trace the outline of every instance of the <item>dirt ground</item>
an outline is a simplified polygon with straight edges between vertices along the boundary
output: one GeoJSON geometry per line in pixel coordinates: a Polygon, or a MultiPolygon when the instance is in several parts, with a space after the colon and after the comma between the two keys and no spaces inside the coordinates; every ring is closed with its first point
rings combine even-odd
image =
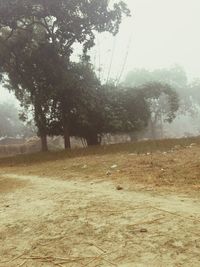
{"type": "Polygon", "coordinates": [[[171,141],[165,140],[158,143],[144,143],[97,148],[64,153],[52,153],[22,156],[0,160],[0,267],[67,267],[108,267],[112,266],[123,267],[170,267],[176,266],[195,267],[200,266],[200,142],[191,144],[189,139],[179,141],[171,141]]]}
{"type": "Polygon", "coordinates": [[[152,190],[130,190],[126,186],[121,190],[116,190],[116,183],[112,181],[93,180],[73,179],[63,180],[46,177],[12,174],[2,172],[0,180],[1,192],[0,190],[0,266],[5,267],[38,267],[42,266],[79,267],[84,266],[93,267],[102,266],[106,267],[111,266],[126,267],[161,266],[200,266],[200,198],[196,194],[192,197],[187,194],[169,194],[165,192],[156,192],[152,190]]]}

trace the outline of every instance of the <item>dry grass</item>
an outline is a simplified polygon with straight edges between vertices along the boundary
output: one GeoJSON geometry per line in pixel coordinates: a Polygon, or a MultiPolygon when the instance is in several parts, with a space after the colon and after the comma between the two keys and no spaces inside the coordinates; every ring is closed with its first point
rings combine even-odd
{"type": "Polygon", "coordinates": [[[85,148],[77,148],[72,150],[55,152],[41,153],[34,153],[26,155],[20,155],[13,157],[2,157],[0,160],[0,166],[4,165],[15,164],[34,164],[40,162],[50,161],[54,161],[60,159],[90,156],[97,155],[106,155],[120,153],[136,153],[138,154],[158,152],[158,151],[162,152],[171,150],[176,146],[183,148],[188,146],[194,143],[200,145],[200,137],[192,137],[194,138],[171,139],[142,141],[133,143],[126,143],[114,145],[101,146],[85,148]]]}
{"type": "Polygon", "coordinates": [[[0,194],[3,193],[12,192],[20,188],[22,188],[26,186],[27,185],[27,181],[19,180],[14,179],[10,178],[0,177],[0,194]]]}
{"type": "Polygon", "coordinates": [[[37,154],[0,159],[0,175],[5,178],[0,180],[0,187],[3,191],[0,200],[0,267],[14,267],[18,266],[33,267],[69,266],[74,267],[86,266],[90,267],[103,266],[133,267],[138,266],[144,267],[165,266],[200,266],[199,250],[200,246],[200,212],[199,199],[200,179],[200,139],[166,140],[154,142],[144,142],[86,149],[55,153],[37,154]],[[115,190],[117,185],[121,186],[124,190],[115,190]],[[28,186],[21,186],[23,181],[27,182],[28,186]],[[185,193],[179,194],[179,190],[185,193]],[[171,191],[175,193],[167,194],[171,191]]]}
{"type": "Polygon", "coordinates": [[[139,142],[137,143],[105,146],[85,149],[77,149],[72,151],[68,151],[45,153],[40,153],[23,156],[19,156],[11,158],[5,158],[0,160],[0,164],[2,171],[7,173],[14,172],[21,174],[46,176],[59,178],[64,180],[71,179],[89,179],[112,180],[123,185],[131,187],[138,185],[153,186],[154,188],[165,187],[169,189],[188,190],[199,190],[200,186],[200,138],[189,138],[187,139],[171,139],[167,140],[139,142]],[[116,164],[115,168],[111,167],[116,164]]]}

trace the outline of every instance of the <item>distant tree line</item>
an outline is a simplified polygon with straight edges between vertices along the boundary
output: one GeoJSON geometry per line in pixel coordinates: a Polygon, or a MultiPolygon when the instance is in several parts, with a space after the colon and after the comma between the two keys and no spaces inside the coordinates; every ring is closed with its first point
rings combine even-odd
{"type": "Polygon", "coordinates": [[[95,32],[108,32],[116,36],[123,16],[130,16],[130,12],[123,0],[111,6],[108,0],[77,0],[73,1],[63,0],[58,1],[52,0],[0,0],[0,70],[2,83],[14,93],[24,111],[21,115],[22,120],[28,120],[28,114],[31,110],[38,131],[38,135],[41,139],[42,151],[48,151],[47,136],[63,135],[65,148],[70,148],[70,136],[84,138],[88,145],[96,145],[101,143],[102,135],[106,133],[130,133],[144,129],[148,124],[149,120],[156,112],[154,108],[158,103],[162,94],[167,96],[169,105],[165,107],[162,104],[162,111],[166,114],[165,120],[172,121],[178,108],[178,98],[170,85],[164,85],[160,83],[144,85],[143,88],[130,85],[119,86],[109,85],[102,85],[96,75],[87,53],[95,44],[95,32]],[[72,62],[71,57],[76,43],[82,44],[82,54],[78,63],[72,62]]]}
{"type": "Polygon", "coordinates": [[[23,137],[28,137],[32,135],[33,135],[35,129],[34,128],[31,124],[27,126],[19,119],[18,110],[16,106],[11,103],[4,103],[4,102],[0,104],[0,138],[9,137],[14,138],[19,137],[20,139],[23,135],[23,137]]]}
{"type": "MultiPolygon", "coordinates": [[[[167,84],[172,88],[175,93],[172,93],[170,98],[168,97],[173,107],[171,106],[173,111],[176,109],[177,103],[179,107],[174,115],[181,120],[188,119],[191,125],[197,129],[196,134],[200,131],[199,125],[200,119],[200,93],[199,95],[200,87],[200,79],[197,78],[191,81],[189,80],[185,71],[180,65],[175,65],[169,68],[156,69],[151,71],[146,69],[135,69],[129,72],[128,73],[123,83],[124,86],[137,87],[141,88],[145,85],[153,83],[151,82],[162,84],[162,85],[167,84]],[[178,96],[178,101],[176,100],[178,96]]],[[[164,114],[160,117],[161,113],[166,112],[166,107],[163,111],[163,103],[165,108],[167,103],[166,98],[163,94],[159,101],[160,105],[157,104],[151,105],[151,108],[157,109],[157,112],[154,111],[151,117],[152,121],[149,126],[154,125],[153,134],[154,136],[156,128],[155,125],[160,125],[161,117],[166,117],[164,114]],[[156,113],[160,115],[155,116],[156,113]]],[[[184,128],[182,132],[184,135],[184,128]]],[[[185,129],[185,133],[188,131],[185,129]]],[[[166,122],[171,122],[167,120],[166,122]]],[[[165,119],[162,121],[165,122],[165,119]]]]}

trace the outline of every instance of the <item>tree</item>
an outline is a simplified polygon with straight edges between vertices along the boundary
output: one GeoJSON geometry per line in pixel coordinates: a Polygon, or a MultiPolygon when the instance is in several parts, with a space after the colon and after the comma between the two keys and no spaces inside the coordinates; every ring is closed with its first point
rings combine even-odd
{"type": "Polygon", "coordinates": [[[27,109],[31,106],[33,107],[35,123],[38,128],[38,134],[41,138],[42,150],[47,151],[47,132],[46,128],[47,122],[47,114],[49,110],[50,103],[50,99],[49,95],[51,91],[53,79],[49,79],[54,75],[51,72],[53,64],[51,56],[51,48],[46,43],[38,45],[36,42],[33,46],[31,43],[32,36],[18,30],[7,42],[6,49],[0,41],[1,48],[0,51],[0,60],[4,73],[8,74],[7,86],[10,90],[14,90],[16,96],[23,108],[27,109]]]}
{"type": "Polygon", "coordinates": [[[124,84],[128,86],[134,86],[143,91],[151,112],[151,118],[149,122],[149,126],[151,130],[151,135],[154,140],[157,136],[158,131],[159,133],[159,137],[163,137],[163,127],[164,123],[171,123],[175,118],[178,114],[178,110],[185,110],[188,102],[188,85],[187,76],[183,68],[177,65],[169,69],[158,69],[151,71],[143,69],[136,69],[128,73],[125,79],[124,84]]]}
{"type": "Polygon", "coordinates": [[[64,0],[57,1],[51,0],[7,0],[9,1],[0,0],[0,28],[3,29],[9,27],[10,32],[6,39],[11,37],[14,32],[19,29],[33,32],[34,26],[38,25],[42,28],[49,43],[51,43],[58,48],[60,53],[68,57],[73,52],[72,45],[76,42],[83,44],[85,51],[94,45],[95,35],[95,31],[99,32],[103,32],[107,31],[117,35],[123,14],[130,15],[130,12],[125,3],[121,1],[113,4],[113,6],[110,5],[108,0],[76,0],[72,1],[64,0]]]}
{"type": "Polygon", "coordinates": [[[73,50],[73,45],[77,42],[82,44],[85,57],[88,50],[94,45],[95,35],[95,31],[100,32],[107,31],[115,35],[118,31],[123,15],[130,15],[130,11],[122,1],[110,7],[108,0],[97,1],[81,0],[70,1],[66,0],[55,1],[51,0],[10,0],[8,1],[0,0],[0,47],[1,53],[0,58],[1,72],[7,74],[9,78],[10,88],[14,90],[18,99],[26,106],[31,104],[34,108],[34,117],[41,138],[43,151],[47,151],[47,133],[48,115],[51,110],[52,98],[56,90],[60,90],[60,107],[62,107],[62,118],[66,147],[70,146],[68,119],[66,115],[70,108],[66,107],[62,92],[66,92],[66,75],[60,67],[68,63],[73,50]],[[46,56],[43,58],[43,52],[46,56]]]}
{"type": "MultiPolygon", "coordinates": [[[[91,65],[82,61],[81,63],[73,63],[69,71],[67,76],[71,83],[67,85],[67,89],[72,88],[75,90],[70,90],[72,94],[71,95],[72,101],[65,97],[65,101],[70,101],[70,104],[65,105],[71,108],[67,113],[70,132],[70,136],[76,136],[85,139],[88,145],[97,145],[101,143],[101,139],[104,134],[111,133],[132,133],[144,129],[147,125],[150,114],[148,106],[142,93],[138,90],[132,90],[132,88],[117,88],[114,86],[101,86],[101,85],[91,65]]],[[[64,130],[62,126],[62,107],[60,108],[59,100],[54,106],[53,116],[50,125],[49,134],[54,135],[63,135],[64,130]]],[[[68,91],[65,95],[69,97],[68,91]]]]}
{"type": "Polygon", "coordinates": [[[90,93],[89,101],[84,103],[80,106],[81,110],[77,110],[76,119],[73,120],[74,122],[75,135],[86,139],[88,145],[97,145],[101,143],[102,136],[106,134],[121,133],[128,133],[132,134],[143,129],[147,126],[150,114],[148,106],[141,92],[137,90],[133,90],[130,88],[119,88],[106,86],[102,87],[98,86],[95,90],[88,90],[90,93]]]}
{"type": "Polygon", "coordinates": [[[161,138],[163,134],[163,132],[162,134],[163,128],[163,123],[166,122],[171,123],[175,118],[177,114],[177,112],[179,108],[179,99],[178,95],[174,89],[173,91],[173,88],[167,84],[158,83],[154,82],[155,83],[149,83],[144,85],[140,87],[140,89],[143,93],[146,100],[149,105],[149,108],[151,113],[150,122],[151,134],[153,139],[157,138],[156,137],[156,128],[160,127],[161,133],[161,138]]]}
{"type": "Polygon", "coordinates": [[[132,135],[137,132],[143,130],[147,126],[150,114],[149,108],[142,92],[136,88],[124,88],[112,86],[108,87],[105,87],[105,95],[107,100],[105,110],[105,133],[128,133],[132,135]]]}
{"type": "Polygon", "coordinates": [[[51,122],[49,126],[49,135],[64,135],[65,137],[66,131],[64,121],[67,123],[67,129],[69,129],[68,136],[74,136],[86,139],[88,145],[98,144],[98,134],[102,132],[102,128],[104,123],[103,118],[103,111],[104,105],[102,97],[101,89],[101,85],[91,65],[87,62],[83,62],[77,63],[71,63],[69,68],[68,64],[65,74],[66,76],[65,88],[64,86],[62,91],[58,90],[55,92],[52,112],[51,113],[51,122]]]}
{"type": "Polygon", "coordinates": [[[74,103],[75,105],[74,112],[72,112],[72,118],[71,122],[72,130],[72,135],[75,136],[80,137],[85,139],[88,145],[98,145],[101,141],[101,135],[104,129],[105,120],[104,113],[104,108],[105,104],[102,92],[102,87],[96,75],[92,66],[86,62],[82,62],[74,66],[76,66],[74,70],[75,76],[75,83],[78,89],[75,97],[74,98],[74,103]]]}

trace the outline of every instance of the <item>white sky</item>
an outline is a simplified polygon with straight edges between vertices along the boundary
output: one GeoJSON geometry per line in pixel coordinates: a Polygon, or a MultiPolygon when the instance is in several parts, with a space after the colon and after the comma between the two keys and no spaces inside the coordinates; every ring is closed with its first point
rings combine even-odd
{"type": "MultiPolygon", "coordinates": [[[[132,39],[126,64],[123,74],[134,68],[145,68],[152,69],[165,67],[169,67],[175,64],[179,64],[184,67],[190,78],[200,77],[200,0],[125,0],[132,12],[132,17],[123,21],[120,32],[115,39],[115,48],[110,77],[117,78],[122,70],[123,63],[124,63],[128,45],[132,36],[132,39]]],[[[106,34],[99,37],[99,44],[93,50],[92,55],[92,59],[96,66],[99,67],[99,58],[102,69],[101,75],[107,79],[113,47],[113,38],[106,34]]],[[[0,100],[6,94],[1,90],[0,100]]]]}
{"type": "MultiPolygon", "coordinates": [[[[175,64],[183,65],[190,78],[200,77],[200,0],[125,0],[132,12],[132,19],[125,19],[121,27],[120,32],[116,38],[116,47],[112,71],[112,76],[115,77],[121,71],[130,38],[132,35],[132,40],[124,73],[133,68],[145,68],[152,69],[165,67],[169,67],[175,64]]],[[[113,48],[113,38],[106,39],[104,35],[100,40],[100,56],[103,69],[107,71],[107,67],[109,64],[112,53],[107,50],[113,48]]]]}

